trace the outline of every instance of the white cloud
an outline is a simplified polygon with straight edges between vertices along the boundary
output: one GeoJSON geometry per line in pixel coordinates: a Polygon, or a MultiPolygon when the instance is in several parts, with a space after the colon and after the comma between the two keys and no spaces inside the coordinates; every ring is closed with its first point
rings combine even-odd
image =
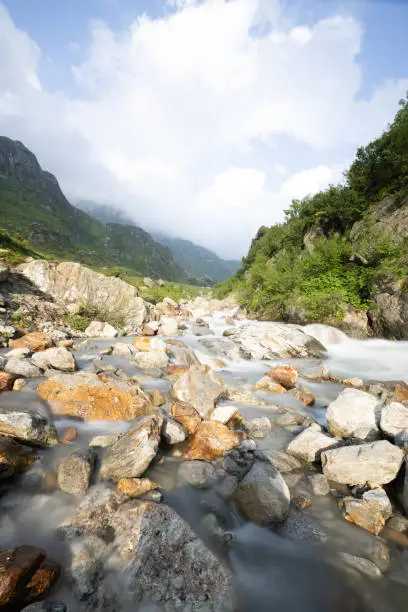
{"type": "Polygon", "coordinates": [[[37,153],[44,166],[56,173],[63,186],[72,196],[99,199],[124,206],[144,226],[192,238],[229,256],[242,256],[258,225],[278,220],[292,197],[301,197],[337,180],[354,147],[376,135],[392,117],[397,102],[408,87],[408,80],[389,80],[367,100],[359,99],[362,76],[358,58],[362,37],[362,26],[350,16],[336,15],[310,25],[292,24],[279,0],[170,0],[161,18],[140,17],[126,29],[114,31],[101,22],[92,23],[90,44],[80,64],[72,68],[79,92],[74,96],[41,90],[39,76],[41,59],[39,47],[12,23],[4,7],[0,8],[0,132],[22,140],[37,153]],[[283,139],[291,154],[283,162],[277,141],[283,139]],[[314,168],[309,167],[307,151],[313,152],[314,168]],[[340,152],[333,165],[333,150],[340,152]]]}

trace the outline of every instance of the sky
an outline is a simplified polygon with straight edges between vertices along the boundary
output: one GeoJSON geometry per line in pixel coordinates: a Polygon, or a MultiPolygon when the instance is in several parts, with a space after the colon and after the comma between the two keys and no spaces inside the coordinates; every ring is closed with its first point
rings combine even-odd
{"type": "Polygon", "coordinates": [[[71,203],[84,198],[123,209],[143,228],[190,239],[228,258],[242,258],[259,226],[280,222],[292,199],[312,194],[341,179],[357,148],[379,135],[391,120],[408,89],[408,1],[397,0],[86,0],[0,0],[0,134],[21,141],[36,154],[43,168],[55,174],[71,203]]]}

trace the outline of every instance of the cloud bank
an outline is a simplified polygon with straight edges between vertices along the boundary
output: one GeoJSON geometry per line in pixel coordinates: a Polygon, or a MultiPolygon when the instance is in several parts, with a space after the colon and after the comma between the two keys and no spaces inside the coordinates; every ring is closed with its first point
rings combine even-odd
{"type": "Polygon", "coordinates": [[[399,99],[408,88],[408,79],[390,80],[378,87],[368,99],[361,98],[362,72],[358,58],[363,36],[362,27],[352,16],[339,13],[308,26],[292,23],[279,0],[168,0],[159,19],[142,15],[122,31],[114,31],[106,23],[92,22],[88,46],[80,51],[81,62],[70,67],[76,85],[69,91],[58,92],[45,89],[41,82],[41,65],[45,60],[37,43],[16,27],[4,6],[0,2],[0,133],[21,140],[37,154],[43,166],[56,174],[70,199],[85,198],[121,206],[141,225],[151,230],[164,231],[199,242],[227,257],[241,257],[259,226],[280,220],[291,199],[312,193],[338,180],[355,147],[378,134],[392,117],[399,99]]]}

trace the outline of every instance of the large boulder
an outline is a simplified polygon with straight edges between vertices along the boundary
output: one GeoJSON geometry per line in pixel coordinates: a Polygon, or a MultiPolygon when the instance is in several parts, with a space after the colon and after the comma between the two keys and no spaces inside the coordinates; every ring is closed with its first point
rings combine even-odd
{"type": "Polygon", "coordinates": [[[329,436],[322,432],[319,426],[312,425],[302,432],[290,442],[286,450],[287,454],[307,462],[314,462],[319,461],[322,451],[326,450],[338,443],[338,440],[329,436]]]}
{"type": "Polygon", "coordinates": [[[283,478],[280,473],[270,462],[256,461],[253,466],[240,483],[237,491],[235,495],[235,499],[239,509],[248,520],[263,526],[284,521],[288,514],[290,502],[290,492],[283,478]]]}
{"type": "Polygon", "coordinates": [[[12,392],[2,393],[0,412],[0,434],[12,437],[35,446],[46,446],[56,444],[58,440],[56,429],[52,421],[51,415],[46,405],[33,393],[27,393],[21,394],[12,392]]]}
{"type": "Polygon", "coordinates": [[[89,373],[78,373],[76,374],[58,374],[39,385],[37,391],[41,398],[49,402],[54,413],[76,416],[88,420],[133,420],[151,411],[151,401],[136,384],[113,377],[103,381],[103,376],[89,373]]]}
{"type": "Polygon", "coordinates": [[[393,402],[384,406],[381,412],[380,428],[387,436],[394,437],[403,432],[408,432],[408,406],[398,402],[393,402]]]}
{"type": "Polygon", "coordinates": [[[92,321],[89,325],[85,330],[85,335],[90,338],[114,338],[119,335],[119,331],[114,327],[108,323],[99,321],[92,321]]]}
{"type": "Polygon", "coordinates": [[[130,285],[118,278],[103,275],[77,263],[68,262],[54,263],[42,260],[35,260],[20,265],[18,269],[23,274],[42,291],[57,300],[67,305],[84,304],[91,309],[103,313],[104,318],[122,319],[126,331],[130,333],[140,329],[147,317],[149,306],[138,294],[136,287],[130,285]]]}
{"type": "Polygon", "coordinates": [[[330,430],[333,435],[342,438],[347,438],[354,437],[369,441],[379,438],[379,431],[378,426],[380,415],[381,405],[374,396],[365,392],[355,389],[348,389],[342,391],[335,401],[331,402],[328,407],[326,413],[326,419],[330,430]]]}
{"type": "Polygon", "coordinates": [[[158,350],[153,350],[146,352],[139,352],[134,355],[133,361],[138,368],[146,370],[155,368],[162,369],[168,365],[169,359],[165,351],[158,350]]]}
{"type": "Polygon", "coordinates": [[[187,403],[195,408],[202,418],[210,418],[215,406],[216,400],[221,398],[226,392],[227,386],[224,380],[214,373],[208,365],[194,365],[184,375],[180,376],[173,386],[173,394],[176,400],[187,403]]]}
{"type": "Polygon", "coordinates": [[[35,365],[44,370],[50,368],[62,371],[71,372],[75,371],[77,368],[77,364],[75,359],[71,352],[70,352],[64,347],[48,348],[47,350],[35,353],[32,357],[32,361],[35,365]]]}
{"type": "Polygon", "coordinates": [[[323,472],[328,479],[341,484],[356,485],[373,484],[380,485],[389,483],[396,478],[402,463],[404,454],[402,450],[389,442],[384,440],[371,443],[352,446],[345,446],[335,449],[324,451],[322,455],[323,472]]]}
{"type": "Polygon", "coordinates": [[[32,378],[36,378],[41,376],[42,374],[41,370],[29,359],[22,359],[12,358],[7,361],[5,368],[5,372],[9,374],[13,375],[17,377],[32,378]]]}
{"type": "Polygon", "coordinates": [[[43,351],[53,346],[54,343],[51,337],[42,332],[31,332],[19,338],[14,340],[10,340],[9,344],[10,348],[15,349],[27,348],[32,352],[39,351],[43,351]]]}
{"type": "Polygon", "coordinates": [[[100,471],[102,478],[118,481],[122,478],[134,478],[142,475],[156,456],[160,439],[163,422],[162,417],[143,417],[138,420],[137,425],[108,448],[103,458],[100,471]]]}
{"type": "Polygon", "coordinates": [[[218,457],[223,455],[228,451],[235,447],[239,446],[242,439],[242,433],[231,430],[221,422],[215,421],[203,421],[190,439],[187,451],[183,458],[191,460],[204,460],[211,461],[218,457]]]}

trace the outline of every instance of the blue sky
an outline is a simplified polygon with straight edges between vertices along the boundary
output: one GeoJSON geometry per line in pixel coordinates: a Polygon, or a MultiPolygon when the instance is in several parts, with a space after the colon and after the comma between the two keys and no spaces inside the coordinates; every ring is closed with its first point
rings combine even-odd
{"type": "Polygon", "coordinates": [[[4,60],[0,70],[0,133],[22,140],[37,154],[42,165],[56,174],[71,200],[89,198],[121,206],[145,227],[169,232],[200,242],[226,256],[242,256],[258,226],[278,221],[293,197],[301,197],[339,180],[357,147],[379,134],[394,115],[398,100],[408,88],[408,2],[396,0],[345,1],[325,0],[166,0],[0,0],[0,52],[4,60]]]}

